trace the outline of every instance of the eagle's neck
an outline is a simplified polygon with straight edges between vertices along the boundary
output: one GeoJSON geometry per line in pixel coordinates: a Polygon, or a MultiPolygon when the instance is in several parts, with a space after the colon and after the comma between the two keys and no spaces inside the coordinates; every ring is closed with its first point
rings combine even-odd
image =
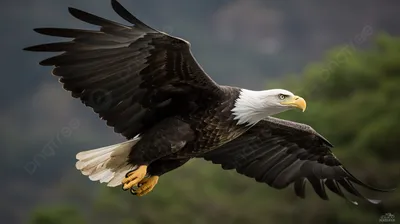
{"type": "Polygon", "coordinates": [[[269,90],[259,91],[255,91],[244,89],[240,89],[240,93],[238,97],[235,102],[233,109],[231,110],[235,120],[237,120],[237,125],[253,125],[269,116],[270,116],[278,113],[282,111],[275,110],[271,102],[267,100],[270,95],[269,90]]]}

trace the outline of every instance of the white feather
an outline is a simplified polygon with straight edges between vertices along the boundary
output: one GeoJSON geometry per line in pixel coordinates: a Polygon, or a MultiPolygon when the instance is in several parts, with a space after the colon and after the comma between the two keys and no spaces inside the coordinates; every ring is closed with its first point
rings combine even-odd
{"type": "Polygon", "coordinates": [[[119,169],[118,171],[114,173],[113,178],[108,182],[107,186],[111,187],[115,187],[120,185],[122,181],[125,177],[126,173],[132,170],[136,169],[136,166],[133,167],[129,166],[124,166],[124,167],[119,169]]]}
{"type": "Polygon", "coordinates": [[[121,143],[96,149],[81,152],[76,155],[77,162],[76,167],[83,175],[88,176],[90,180],[95,181],[99,181],[102,183],[108,183],[107,186],[111,187],[115,187],[121,185],[123,178],[125,178],[126,173],[137,168],[135,166],[128,164],[128,160],[129,154],[132,148],[141,138],[137,136],[131,140],[121,143]]]}
{"type": "Polygon", "coordinates": [[[269,116],[277,114],[285,111],[290,108],[283,106],[279,104],[279,100],[278,95],[281,94],[293,96],[294,94],[286,90],[280,89],[275,89],[259,91],[248,90],[246,89],[241,89],[239,97],[237,98],[233,109],[231,110],[234,116],[234,119],[237,120],[237,124],[242,124],[253,125],[269,116]]]}

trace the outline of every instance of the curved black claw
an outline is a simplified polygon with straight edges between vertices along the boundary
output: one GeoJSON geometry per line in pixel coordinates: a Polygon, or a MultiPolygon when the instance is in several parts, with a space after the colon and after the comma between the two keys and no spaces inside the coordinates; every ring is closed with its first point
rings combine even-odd
{"type": "Polygon", "coordinates": [[[136,170],[132,170],[128,172],[127,172],[125,176],[125,178],[128,178],[130,173],[134,172],[136,170]]]}
{"type": "MultiPolygon", "coordinates": [[[[127,172],[125,176],[125,178],[128,178],[130,173],[134,172],[136,170],[132,170],[128,172],[127,172]]],[[[130,189],[124,189],[124,184],[122,184],[122,187],[123,191],[126,191],[130,189]]]]}
{"type": "Polygon", "coordinates": [[[133,195],[137,195],[136,191],[138,190],[136,189],[140,189],[138,188],[144,184],[139,183],[137,186],[133,186],[133,187],[129,189],[131,194],[133,195]]]}
{"type": "Polygon", "coordinates": [[[131,187],[130,192],[132,195],[137,195],[136,190],[132,188],[131,187]]]}

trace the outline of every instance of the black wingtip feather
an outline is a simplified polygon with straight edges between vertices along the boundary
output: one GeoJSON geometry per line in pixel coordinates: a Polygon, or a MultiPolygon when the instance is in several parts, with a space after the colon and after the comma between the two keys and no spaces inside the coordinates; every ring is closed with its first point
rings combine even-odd
{"type": "Polygon", "coordinates": [[[66,51],[74,47],[74,43],[72,42],[60,42],[56,43],[53,43],[37,45],[25,48],[24,50],[30,51],[43,52],[61,52],[66,51]]]}
{"type": "Polygon", "coordinates": [[[354,183],[364,187],[370,190],[380,192],[390,192],[396,190],[396,188],[388,189],[380,189],[369,185],[363,182],[350,173],[346,168],[342,167],[345,172],[346,172],[349,177],[350,181],[354,182],[354,183]]]}
{"type": "MultiPolygon", "coordinates": [[[[86,17],[90,17],[93,16],[98,17],[94,15],[81,10],[76,8],[70,7],[68,7],[68,10],[70,14],[74,17],[78,19],[89,23],[92,23],[87,21],[88,18],[86,17]]],[[[100,24],[95,24],[93,25],[97,25],[101,26],[100,24]]]]}
{"type": "Polygon", "coordinates": [[[84,11],[71,7],[69,7],[68,10],[71,15],[76,18],[83,21],[94,25],[101,26],[122,26],[122,25],[106,19],[100,17],[84,11]]]}
{"type": "Polygon", "coordinates": [[[151,30],[155,30],[144,23],[142,22],[134,16],[124,7],[116,0],[111,0],[111,3],[112,7],[117,14],[127,21],[134,25],[138,27],[146,28],[151,30]]]}
{"type": "Polygon", "coordinates": [[[137,18],[136,18],[124,7],[116,0],[111,0],[111,3],[112,7],[117,14],[127,21],[133,24],[134,24],[138,23],[137,18]]]}
{"type": "Polygon", "coordinates": [[[301,178],[303,179],[297,180],[294,184],[294,186],[295,194],[299,197],[303,199],[305,198],[305,187],[306,183],[305,178],[301,178]]]}
{"type": "Polygon", "coordinates": [[[73,29],[61,28],[35,28],[34,31],[40,34],[44,35],[60,37],[71,38],[75,38],[79,36],[87,34],[98,33],[98,31],[84,30],[73,29]]]}
{"type": "Polygon", "coordinates": [[[72,7],[68,7],[68,10],[70,14],[74,16],[75,15],[81,13],[79,12],[83,12],[82,11],[76,8],[72,7]]]}
{"type": "Polygon", "coordinates": [[[33,46],[29,47],[26,47],[22,49],[25,51],[33,51],[31,50],[33,46]]]}
{"type": "Polygon", "coordinates": [[[306,179],[308,179],[308,180],[311,184],[314,190],[318,195],[321,199],[325,200],[329,200],[328,196],[326,192],[324,183],[319,179],[311,177],[310,177],[306,179]]]}
{"type": "Polygon", "coordinates": [[[355,205],[357,205],[359,204],[355,201],[351,200],[347,197],[346,196],[343,192],[340,186],[336,181],[331,179],[327,179],[325,182],[325,184],[331,191],[335,193],[341,197],[345,199],[349,202],[355,205]]]}
{"type": "Polygon", "coordinates": [[[360,193],[352,184],[351,182],[346,179],[344,179],[336,181],[347,190],[347,191],[356,196],[362,198],[367,201],[373,204],[379,204],[381,202],[380,200],[372,199],[367,198],[360,193]]]}
{"type": "Polygon", "coordinates": [[[55,64],[48,59],[46,59],[41,61],[40,60],[39,65],[44,66],[54,66],[55,64]]]}
{"type": "Polygon", "coordinates": [[[37,33],[44,35],[52,36],[63,37],[74,37],[70,35],[65,36],[65,34],[61,35],[60,34],[62,33],[61,30],[66,30],[68,29],[56,28],[34,28],[33,30],[37,33]]]}
{"type": "Polygon", "coordinates": [[[43,34],[42,31],[43,30],[46,28],[34,28],[33,30],[38,33],[41,34],[43,34]]]}
{"type": "MultiPolygon", "coordinates": [[[[74,17],[80,20],[87,22],[86,19],[82,18],[85,16],[83,15],[89,14],[85,12],[76,8],[70,7],[68,7],[68,12],[74,17]]],[[[95,24],[93,25],[97,25],[99,24],[95,24]]]]}

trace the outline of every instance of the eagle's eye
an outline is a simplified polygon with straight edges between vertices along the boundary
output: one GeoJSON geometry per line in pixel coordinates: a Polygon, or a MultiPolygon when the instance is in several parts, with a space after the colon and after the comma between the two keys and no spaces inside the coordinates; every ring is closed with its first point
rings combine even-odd
{"type": "Polygon", "coordinates": [[[280,100],[284,100],[287,96],[283,94],[279,94],[278,96],[280,100]]]}

